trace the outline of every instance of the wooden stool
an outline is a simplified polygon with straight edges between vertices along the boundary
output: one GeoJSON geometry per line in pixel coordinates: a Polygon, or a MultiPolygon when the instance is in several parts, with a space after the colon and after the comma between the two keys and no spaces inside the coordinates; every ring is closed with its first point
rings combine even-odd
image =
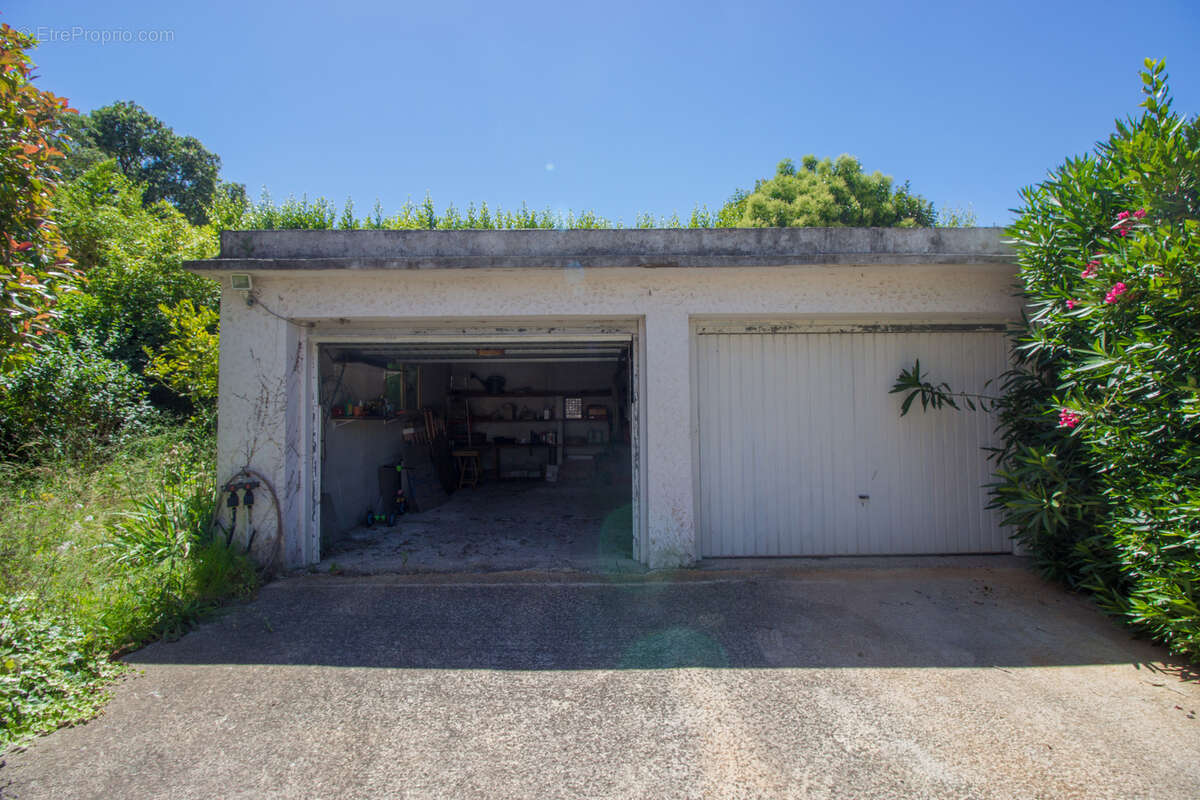
{"type": "Polygon", "coordinates": [[[459,479],[458,488],[469,486],[473,489],[477,486],[481,471],[479,454],[477,450],[464,450],[452,450],[452,455],[456,460],[459,473],[459,479]]]}

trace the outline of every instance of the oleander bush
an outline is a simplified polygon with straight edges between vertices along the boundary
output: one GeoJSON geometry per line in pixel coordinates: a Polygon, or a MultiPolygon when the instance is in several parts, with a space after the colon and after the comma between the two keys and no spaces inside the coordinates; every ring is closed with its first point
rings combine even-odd
{"type": "Polygon", "coordinates": [[[1200,662],[1200,237],[1200,123],[1174,112],[1163,62],[1147,60],[1142,74],[1144,97],[1139,116],[1117,122],[1115,131],[1089,154],[1064,161],[1044,182],[1022,191],[1019,217],[1010,229],[1018,255],[1021,285],[1028,302],[1026,322],[1015,335],[1015,369],[1007,376],[999,408],[1003,441],[993,502],[1046,572],[1075,587],[1092,592],[1104,608],[1165,643],[1176,653],[1200,662]]]}

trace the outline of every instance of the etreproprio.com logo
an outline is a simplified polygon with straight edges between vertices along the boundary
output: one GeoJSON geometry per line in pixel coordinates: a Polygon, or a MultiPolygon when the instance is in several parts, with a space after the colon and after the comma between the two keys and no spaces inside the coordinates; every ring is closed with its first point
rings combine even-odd
{"type": "Polygon", "coordinates": [[[57,27],[51,26],[28,26],[17,28],[20,32],[35,39],[40,43],[95,44],[103,45],[112,44],[165,43],[174,42],[175,31],[170,29],[161,30],[114,28],[91,28],[83,26],[57,27]]]}

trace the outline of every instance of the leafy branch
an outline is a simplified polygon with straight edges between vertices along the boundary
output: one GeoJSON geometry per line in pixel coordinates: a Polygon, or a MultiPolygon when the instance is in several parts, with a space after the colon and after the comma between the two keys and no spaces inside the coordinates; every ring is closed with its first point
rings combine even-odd
{"type": "MultiPolygon", "coordinates": [[[[992,411],[1002,399],[994,396],[953,390],[946,382],[935,384],[925,379],[921,371],[919,359],[917,359],[911,369],[902,369],[889,393],[893,394],[905,392],[909,392],[901,407],[901,416],[905,416],[909,411],[915,399],[920,398],[922,410],[928,410],[931,406],[935,411],[947,406],[956,410],[960,409],[960,403],[970,410],[992,411]]],[[[991,384],[990,380],[984,385],[985,389],[991,384]]]]}

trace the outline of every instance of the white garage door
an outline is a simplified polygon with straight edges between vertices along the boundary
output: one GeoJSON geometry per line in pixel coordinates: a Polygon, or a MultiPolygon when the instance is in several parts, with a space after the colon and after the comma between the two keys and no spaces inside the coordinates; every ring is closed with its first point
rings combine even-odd
{"type": "Polygon", "coordinates": [[[699,429],[700,548],[702,556],[752,556],[1011,552],[1011,542],[986,507],[991,465],[981,448],[994,442],[994,419],[986,413],[947,409],[922,413],[918,400],[906,418],[898,414],[903,395],[888,393],[901,369],[920,358],[923,371],[958,390],[982,390],[984,383],[1007,369],[1006,336],[994,331],[871,333],[700,333],[697,338],[697,405],[699,429]]]}

